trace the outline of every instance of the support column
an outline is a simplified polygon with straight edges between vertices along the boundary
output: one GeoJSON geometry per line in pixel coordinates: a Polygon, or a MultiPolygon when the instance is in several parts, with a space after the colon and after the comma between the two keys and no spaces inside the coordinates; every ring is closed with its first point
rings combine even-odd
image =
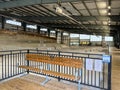
{"type": "Polygon", "coordinates": [[[70,34],[69,32],[69,47],[71,42],[70,34]]]}
{"type": "Polygon", "coordinates": [[[117,37],[118,36],[114,35],[114,46],[117,47],[117,37]]]}
{"type": "Polygon", "coordinates": [[[120,31],[119,30],[117,34],[118,34],[117,42],[117,46],[119,50],[120,48],[120,31]]]}
{"type": "Polygon", "coordinates": [[[37,33],[40,34],[40,26],[37,26],[37,33]]]}
{"type": "Polygon", "coordinates": [[[102,40],[101,44],[104,48],[106,45],[105,40],[105,36],[102,36],[102,40]]]}
{"type": "Polygon", "coordinates": [[[79,47],[80,45],[80,33],[79,35],[79,47]]]}
{"type": "Polygon", "coordinates": [[[56,31],[55,35],[56,39],[58,35],[58,31],[56,31]]]}
{"type": "Polygon", "coordinates": [[[63,44],[63,32],[61,32],[61,44],[63,44]]]}
{"type": "Polygon", "coordinates": [[[5,27],[5,17],[2,16],[1,19],[1,28],[4,29],[5,27]]]}
{"type": "Polygon", "coordinates": [[[22,22],[23,30],[24,31],[26,31],[26,22],[22,22]]]}
{"type": "Polygon", "coordinates": [[[50,37],[50,29],[48,29],[48,37],[50,37]]]}

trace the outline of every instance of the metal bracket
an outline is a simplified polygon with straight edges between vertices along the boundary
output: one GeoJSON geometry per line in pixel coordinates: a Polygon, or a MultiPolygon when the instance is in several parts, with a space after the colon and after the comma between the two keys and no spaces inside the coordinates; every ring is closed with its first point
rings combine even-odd
{"type": "MultiPolygon", "coordinates": [[[[47,82],[51,80],[48,76],[47,74],[46,77],[45,81],[44,81],[40,84],[44,86],[47,82]]],[[[48,66],[47,70],[50,70],[50,64],[48,64],[48,66]]],[[[40,68],[41,68],[41,67],[40,66],[40,68]]],[[[43,67],[42,66],[42,68],[43,68],[43,67]]],[[[42,72],[42,69],[41,70],[42,72]]]]}

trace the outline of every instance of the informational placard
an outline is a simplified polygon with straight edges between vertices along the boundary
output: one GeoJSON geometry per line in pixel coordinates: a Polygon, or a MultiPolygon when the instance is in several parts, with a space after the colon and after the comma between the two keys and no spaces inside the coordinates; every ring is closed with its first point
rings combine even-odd
{"type": "Polygon", "coordinates": [[[94,59],[86,58],[86,70],[93,70],[93,63],[94,59]]]}
{"type": "Polygon", "coordinates": [[[103,63],[102,60],[95,60],[94,69],[95,71],[102,72],[103,67],[103,63]]]}
{"type": "Polygon", "coordinates": [[[103,55],[103,62],[108,63],[110,63],[110,55],[103,55]]]}

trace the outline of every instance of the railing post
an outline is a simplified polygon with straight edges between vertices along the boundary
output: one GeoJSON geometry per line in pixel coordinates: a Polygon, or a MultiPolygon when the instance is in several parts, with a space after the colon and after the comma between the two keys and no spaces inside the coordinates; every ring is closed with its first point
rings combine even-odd
{"type": "MultiPolygon", "coordinates": [[[[27,66],[29,66],[29,60],[27,60],[27,66]]],[[[29,74],[29,69],[27,69],[27,74],[29,74]]],[[[27,54],[29,54],[29,50],[27,50],[27,54]]]]}
{"type": "Polygon", "coordinates": [[[112,67],[112,56],[110,56],[110,63],[108,63],[108,90],[111,90],[111,76],[112,72],[111,74],[112,69],[111,71],[112,67]]]}
{"type": "MultiPolygon", "coordinates": [[[[13,59],[12,56],[12,51],[10,51],[10,56],[11,54],[10,60],[11,58],[11,64],[12,64],[12,59],[13,59]]],[[[12,68],[11,66],[11,77],[12,75],[12,68]]],[[[16,72],[17,72],[17,64],[16,66],[16,72]]],[[[14,65],[12,65],[11,65],[12,66],[14,65]]],[[[14,71],[13,72],[14,74],[14,71]]],[[[16,73],[15,73],[15,74],[16,74],[16,73]]]]}
{"type": "Polygon", "coordinates": [[[4,79],[4,66],[3,63],[4,65],[3,60],[3,55],[1,55],[2,57],[2,79],[4,79]]]}
{"type": "MultiPolygon", "coordinates": [[[[60,72],[60,64],[58,67],[58,72],[60,72]]],[[[59,50],[58,55],[60,58],[60,52],[59,50]]],[[[58,77],[58,81],[60,81],[60,77],[58,77]]]]}

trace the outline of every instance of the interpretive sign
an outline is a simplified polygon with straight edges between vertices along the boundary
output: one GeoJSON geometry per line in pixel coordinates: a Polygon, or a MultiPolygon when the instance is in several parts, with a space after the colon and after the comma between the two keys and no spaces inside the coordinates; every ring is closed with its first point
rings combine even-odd
{"type": "Polygon", "coordinates": [[[110,55],[103,55],[103,62],[108,63],[110,63],[110,55]]]}
{"type": "Polygon", "coordinates": [[[86,70],[93,70],[93,63],[94,59],[86,58],[86,70]]]}
{"type": "Polygon", "coordinates": [[[95,71],[102,72],[103,67],[103,63],[102,60],[95,60],[94,69],[95,71]]]}

